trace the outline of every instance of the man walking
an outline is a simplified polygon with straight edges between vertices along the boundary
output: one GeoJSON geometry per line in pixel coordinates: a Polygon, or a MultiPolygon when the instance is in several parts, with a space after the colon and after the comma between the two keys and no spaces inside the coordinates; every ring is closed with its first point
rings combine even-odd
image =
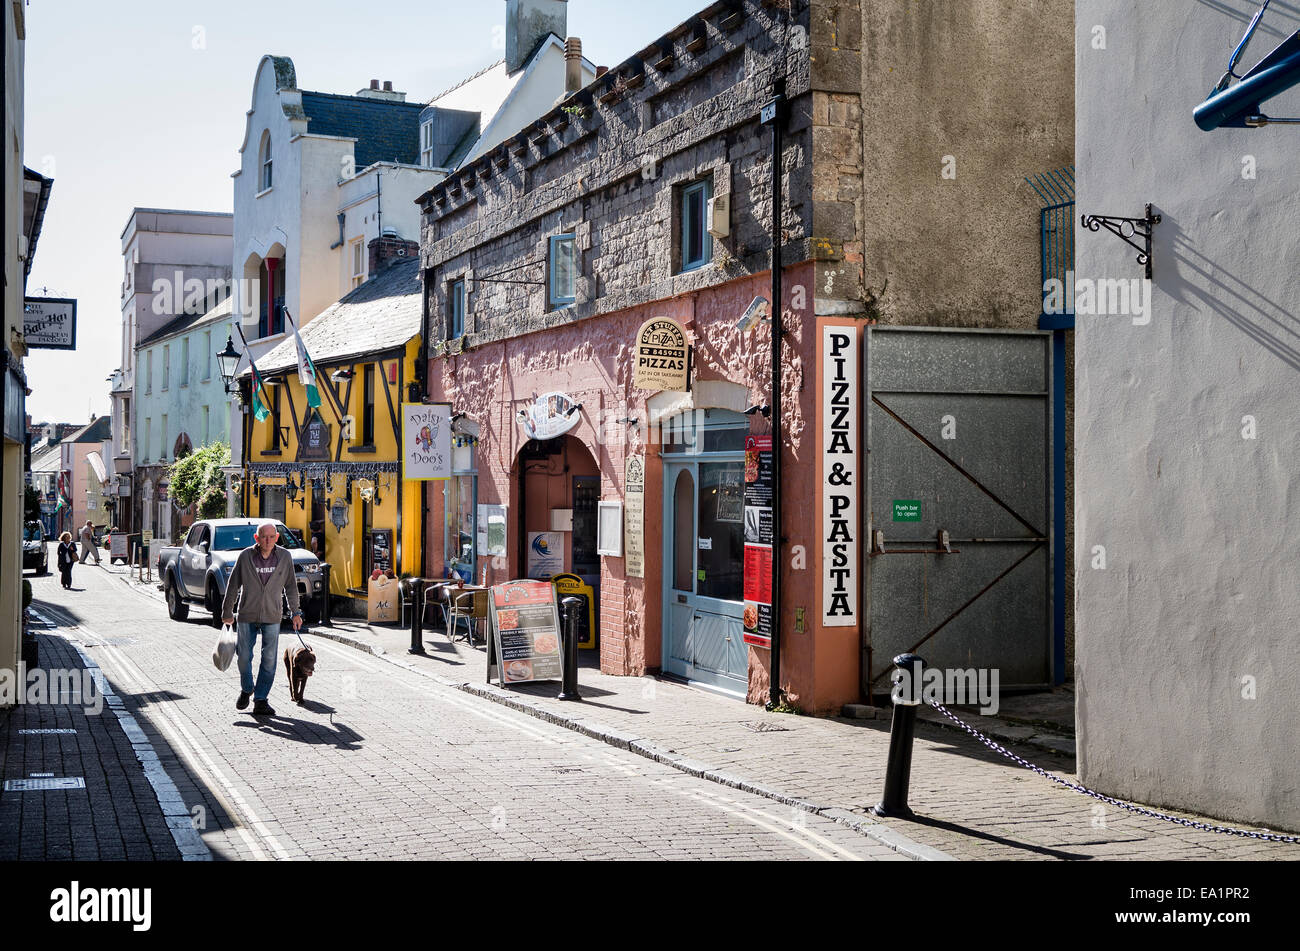
{"type": "Polygon", "coordinates": [[[275,716],[267,700],[276,672],[282,598],[287,594],[295,632],[301,627],[302,619],[292,557],[288,551],[277,546],[279,532],[274,522],[267,520],[258,525],[254,545],[241,552],[231,573],[222,609],[223,623],[234,624],[234,606],[241,590],[244,594],[239,606],[237,656],[242,688],[235,707],[241,711],[247,708],[250,695],[254,698],[253,716],[275,716]],[[262,641],[259,667],[255,684],[252,671],[252,650],[260,635],[262,641]]]}
{"type": "Polygon", "coordinates": [[[82,549],[79,564],[85,564],[88,555],[93,555],[96,566],[100,564],[100,557],[94,539],[94,530],[92,522],[89,518],[80,531],[80,538],[82,549]]]}

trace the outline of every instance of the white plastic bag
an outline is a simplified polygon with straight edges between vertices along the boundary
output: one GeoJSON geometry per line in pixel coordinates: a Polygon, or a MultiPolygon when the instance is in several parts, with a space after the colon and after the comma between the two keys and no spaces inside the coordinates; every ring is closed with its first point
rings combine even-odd
{"type": "Polygon", "coordinates": [[[227,624],[222,627],[220,635],[213,652],[212,659],[214,664],[219,671],[226,671],[229,667],[237,649],[237,637],[234,628],[227,624]]]}

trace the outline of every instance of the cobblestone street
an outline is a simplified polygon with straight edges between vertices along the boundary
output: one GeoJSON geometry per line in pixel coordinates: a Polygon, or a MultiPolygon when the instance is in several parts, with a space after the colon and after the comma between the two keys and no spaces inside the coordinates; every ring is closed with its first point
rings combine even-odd
{"type": "MultiPolygon", "coordinates": [[[[192,858],[196,859],[523,858],[905,859],[900,853],[841,824],[756,796],[726,788],[455,690],[330,641],[307,635],[320,660],[302,707],[289,701],[281,667],[271,698],[278,715],[261,721],[233,708],[238,685],[235,667],[221,674],[210,663],[214,631],[201,611],[186,623],[172,623],[157,600],[129,587],[104,567],[77,567],[72,592],[62,592],[53,577],[33,578],[43,667],[99,666],[112,692],[99,715],[87,715],[79,704],[21,705],[0,720],[6,781],[43,774],[84,779],[85,789],[6,791],[0,799],[0,858],[192,858]]],[[[285,628],[280,649],[296,638],[285,628]]]]}

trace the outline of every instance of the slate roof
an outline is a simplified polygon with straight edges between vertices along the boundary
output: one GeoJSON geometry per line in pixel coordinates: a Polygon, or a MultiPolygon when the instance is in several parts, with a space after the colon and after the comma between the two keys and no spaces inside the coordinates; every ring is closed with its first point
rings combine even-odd
{"type": "MultiPolygon", "coordinates": [[[[326,364],[344,362],[348,359],[401,346],[421,332],[422,287],[418,256],[413,256],[392,265],[358,287],[303,326],[300,333],[312,361],[320,369],[326,364]]],[[[269,374],[297,367],[297,353],[294,340],[291,334],[258,360],[260,373],[269,374]]]]}
{"type": "Polygon", "coordinates": [[[301,91],[302,107],[308,119],[308,134],[330,135],[357,139],[354,151],[355,167],[360,170],[380,161],[419,164],[419,116],[424,103],[409,103],[308,91],[301,91]]]}
{"type": "Polygon", "coordinates": [[[106,415],[96,419],[69,436],[63,441],[73,443],[101,443],[112,438],[111,417],[106,415]]]}
{"type": "Polygon", "coordinates": [[[231,315],[233,311],[233,295],[227,297],[203,314],[182,314],[165,324],[152,334],[137,344],[137,350],[163,338],[177,334],[231,315]]]}

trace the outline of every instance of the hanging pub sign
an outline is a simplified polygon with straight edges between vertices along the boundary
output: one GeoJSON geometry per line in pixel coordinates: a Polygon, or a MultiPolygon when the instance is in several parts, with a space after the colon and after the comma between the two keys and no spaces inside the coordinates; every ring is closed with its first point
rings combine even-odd
{"type": "Polygon", "coordinates": [[[23,332],[25,345],[30,349],[76,350],[76,319],[77,301],[73,299],[28,297],[24,301],[23,332]]]}
{"type": "Polygon", "coordinates": [[[488,653],[488,682],[499,659],[500,685],[541,680],[559,680],[562,675],[562,663],[559,622],[556,604],[556,589],[549,581],[517,580],[492,587],[490,601],[491,643],[488,653]]]}
{"type": "Polygon", "coordinates": [[[633,387],[646,390],[683,392],[688,390],[689,372],[689,347],[684,329],[674,320],[664,317],[655,317],[644,322],[637,333],[635,345],[633,377],[633,387]]]}
{"type": "Polygon", "coordinates": [[[302,437],[299,443],[298,461],[330,461],[330,427],[314,409],[309,419],[303,429],[302,437]]]}
{"type": "Polygon", "coordinates": [[[743,641],[748,644],[770,648],[772,624],[771,609],[772,554],[773,543],[772,518],[773,471],[772,466],[772,437],[768,435],[749,435],[746,440],[743,499],[744,507],[743,641]]]}
{"type": "Polygon", "coordinates": [[[403,403],[403,480],[431,480],[450,479],[452,470],[451,404],[431,404],[403,403]]]}
{"type": "Polygon", "coordinates": [[[857,327],[850,325],[823,326],[821,358],[823,370],[821,475],[822,493],[822,576],[823,599],[822,620],[823,626],[855,626],[858,622],[858,603],[855,579],[857,574],[859,525],[857,510],[859,443],[857,362],[860,358],[857,327]]]}
{"type": "Polygon", "coordinates": [[[524,408],[518,411],[517,417],[522,427],[530,439],[543,441],[558,437],[574,428],[581,420],[580,412],[581,403],[575,401],[566,394],[559,392],[549,392],[540,395],[524,408]]]}

